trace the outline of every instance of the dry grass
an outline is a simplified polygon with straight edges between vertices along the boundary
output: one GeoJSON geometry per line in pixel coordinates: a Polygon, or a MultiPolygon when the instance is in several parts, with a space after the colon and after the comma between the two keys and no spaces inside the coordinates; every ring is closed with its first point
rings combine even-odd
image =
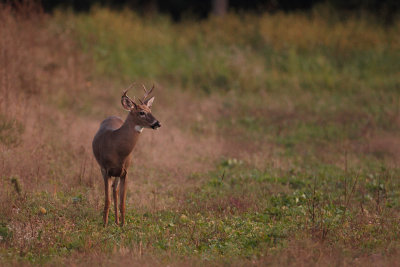
{"type": "MultiPolygon", "coordinates": [[[[394,250],[386,254],[374,253],[376,254],[353,254],[349,251],[346,257],[339,249],[307,239],[302,240],[290,241],[285,249],[275,250],[271,250],[266,256],[256,259],[247,260],[239,259],[228,265],[235,266],[316,266],[396,266],[398,259],[398,251],[394,250]]],[[[159,266],[167,263],[171,266],[204,266],[204,264],[211,266],[225,266],[229,262],[219,261],[210,262],[206,261],[199,262],[198,259],[185,258],[174,259],[172,255],[163,255],[162,257],[154,255],[154,253],[144,254],[139,246],[132,249],[122,248],[115,250],[113,255],[111,256],[100,253],[95,253],[83,256],[80,254],[75,255],[69,259],[63,261],[64,264],[71,264],[79,266],[90,266],[94,265],[103,266],[107,266],[111,264],[118,266],[125,266],[128,264],[132,266],[159,266]]]]}
{"type": "MultiPolygon", "coordinates": [[[[0,83],[3,97],[1,103],[2,119],[14,121],[24,127],[17,145],[0,143],[2,151],[2,172],[8,176],[18,176],[24,190],[64,190],[82,180],[90,184],[98,184],[97,179],[89,176],[100,176],[91,152],[91,140],[102,119],[110,115],[125,116],[118,103],[120,88],[105,89],[112,86],[109,82],[104,84],[93,81],[90,60],[83,54],[78,52],[79,49],[71,38],[70,33],[53,25],[45,14],[29,5],[13,11],[8,7],[3,5],[1,9],[3,19],[1,27],[2,54],[0,60],[3,64],[0,83]],[[93,107],[94,116],[78,116],[86,113],[83,106],[87,100],[91,103],[97,103],[93,107]],[[29,12],[29,17],[23,16],[29,12]]],[[[135,171],[146,176],[155,170],[163,170],[163,175],[155,180],[174,179],[174,184],[179,183],[192,171],[200,170],[221,156],[223,143],[218,141],[214,135],[202,137],[193,137],[190,132],[185,132],[173,125],[177,123],[183,125],[194,118],[186,107],[164,110],[165,106],[154,111],[165,125],[162,134],[149,132],[145,133],[135,153],[135,166],[147,166],[144,171],[137,167],[135,171]],[[188,112],[188,116],[173,116],[175,112],[183,113],[188,112]]],[[[161,100],[167,93],[160,89],[156,97],[161,100]]],[[[179,94],[181,101],[189,100],[189,95],[179,94]]],[[[138,185],[148,178],[139,178],[134,180],[138,185]]],[[[139,203],[143,202],[142,196],[138,196],[139,203]]],[[[172,92],[173,96],[166,97],[178,97],[176,92],[172,92]]],[[[195,103],[191,100],[193,104],[201,105],[206,103],[195,103]]]]}

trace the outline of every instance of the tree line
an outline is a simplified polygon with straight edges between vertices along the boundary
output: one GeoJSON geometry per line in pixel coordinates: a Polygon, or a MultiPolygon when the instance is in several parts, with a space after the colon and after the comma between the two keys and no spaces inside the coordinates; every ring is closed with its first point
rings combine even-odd
{"type": "MultiPolygon", "coordinates": [[[[142,14],[165,13],[170,15],[175,20],[179,20],[185,16],[189,16],[200,19],[205,18],[211,14],[222,15],[229,11],[237,11],[235,12],[247,11],[255,13],[274,12],[282,11],[286,12],[299,11],[306,11],[311,9],[318,5],[324,4],[339,12],[346,13],[355,13],[366,12],[374,14],[385,22],[389,22],[399,15],[400,7],[400,0],[250,0],[153,0],[32,0],[40,2],[46,12],[50,12],[56,8],[71,8],[78,12],[82,12],[89,11],[92,6],[105,6],[118,9],[128,7],[142,14]]],[[[31,0],[18,0],[14,1],[6,0],[0,0],[3,2],[20,2],[31,0]]]]}

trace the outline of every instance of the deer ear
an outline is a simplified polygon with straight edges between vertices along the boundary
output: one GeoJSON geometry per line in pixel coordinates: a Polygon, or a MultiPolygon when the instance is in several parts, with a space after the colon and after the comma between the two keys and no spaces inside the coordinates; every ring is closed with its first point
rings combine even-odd
{"type": "Polygon", "coordinates": [[[136,104],[130,99],[126,96],[124,94],[121,99],[121,103],[124,109],[128,111],[131,111],[135,106],[136,108],[136,104]]]}
{"type": "Polygon", "coordinates": [[[145,101],[145,104],[150,108],[152,105],[155,97],[154,96],[149,99],[145,101]]]}

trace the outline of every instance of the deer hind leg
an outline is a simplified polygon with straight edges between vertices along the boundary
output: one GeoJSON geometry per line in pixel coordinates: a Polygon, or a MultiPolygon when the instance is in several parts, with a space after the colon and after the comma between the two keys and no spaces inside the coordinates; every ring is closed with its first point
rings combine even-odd
{"type": "Polygon", "coordinates": [[[118,209],[118,202],[119,184],[119,177],[116,177],[112,185],[113,189],[113,194],[114,206],[115,218],[115,222],[118,226],[119,222],[118,209]]]}
{"type": "Polygon", "coordinates": [[[126,171],[124,171],[120,178],[120,203],[121,221],[121,226],[123,226],[125,222],[125,210],[126,192],[127,186],[126,182],[126,178],[127,174],[126,171]]]}
{"type": "Polygon", "coordinates": [[[111,199],[110,192],[111,177],[107,174],[106,170],[102,169],[102,172],[105,185],[105,201],[103,217],[103,221],[104,227],[106,227],[108,223],[108,218],[110,206],[111,199]]]}

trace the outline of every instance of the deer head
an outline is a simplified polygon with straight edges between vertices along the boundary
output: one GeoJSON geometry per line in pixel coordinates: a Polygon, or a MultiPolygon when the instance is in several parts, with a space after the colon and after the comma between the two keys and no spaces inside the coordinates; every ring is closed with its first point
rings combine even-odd
{"type": "Polygon", "coordinates": [[[121,103],[124,109],[130,112],[130,119],[135,125],[135,129],[140,132],[144,128],[149,128],[156,129],[162,126],[160,123],[152,114],[151,109],[154,100],[154,96],[149,98],[149,96],[152,92],[154,88],[154,84],[150,91],[148,91],[143,84],[143,88],[145,93],[142,99],[138,99],[140,103],[135,103],[135,101],[131,99],[127,96],[127,92],[132,86],[125,90],[121,98],[121,103]]]}

